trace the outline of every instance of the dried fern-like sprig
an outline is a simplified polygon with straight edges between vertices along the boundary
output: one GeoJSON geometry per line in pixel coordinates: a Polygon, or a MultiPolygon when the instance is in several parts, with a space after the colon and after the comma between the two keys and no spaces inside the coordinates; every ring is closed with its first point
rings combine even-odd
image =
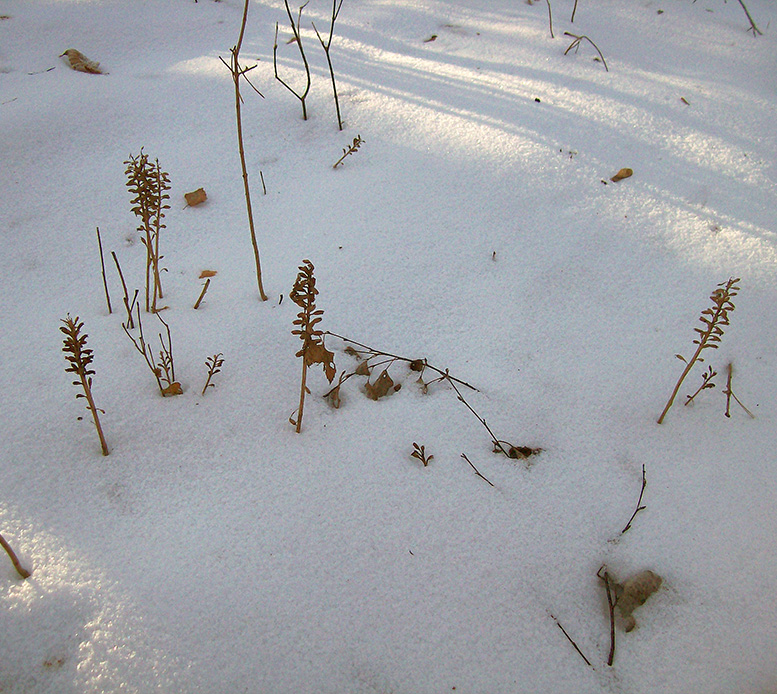
{"type": "Polygon", "coordinates": [[[222,353],[218,353],[218,354],[208,357],[205,364],[208,371],[207,379],[202,391],[202,395],[204,396],[208,387],[215,387],[215,385],[211,382],[213,377],[220,372],[220,368],[223,364],[224,361],[222,353]]]}
{"type": "Polygon", "coordinates": [[[292,330],[292,335],[298,335],[302,341],[302,348],[294,355],[302,358],[302,370],[299,405],[296,420],[290,418],[290,423],[295,425],[297,434],[301,429],[305,396],[308,391],[306,385],[307,367],[314,364],[322,364],[327,379],[331,383],[337,373],[334,361],[334,354],[325,348],[322,331],[316,327],[322,319],[323,310],[317,309],[315,303],[318,292],[314,275],[314,267],[310,260],[305,259],[299,269],[299,273],[288,297],[302,309],[292,324],[298,327],[292,330]]]}
{"type": "Polygon", "coordinates": [[[335,163],[332,168],[335,169],[344,161],[346,157],[353,154],[358,151],[360,146],[365,142],[358,134],[353,140],[351,144],[348,148],[343,148],[343,155],[335,163]]]}
{"type": "Polygon", "coordinates": [[[427,467],[429,463],[434,457],[434,455],[427,455],[425,452],[425,445],[419,445],[415,442],[413,442],[413,451],[410,456],[417,459],[422,463],[424,467],[427,467]]]}
{"type": "Polygon", "coordinates": [[[698,346],[692,357],[688,360],[678,354],[674,355],[686,364],[684,369],[676,384],[666,405],[657,422],[661,424],[673,403],[682,383],[693,367],[695,363],[704,361],[701,355],[704,349],[717,349],[719,343],[723,334],[723,328],[729,325],[729,312],[733,311],[735,307],[731,300],[737,294],[739,278],[731,278],[726,282],[720,283],[710,296],[712,306],[702,311],[699,319],[704,327],[693,328],[699,337],[692,342],[698,346]]]}
{"type": "Polygon", "coordinates": [[[83,325],[78,316],[74,319],[68,315],[60,328],[61,332],[65,334],[62,350],[69,365],[64,371],[77,375],[77,380],[73,380],[73,385],[81,388],[84,392],[76,394],[76,398],[85,398],[87,402],[87,408],[91,413],[99,438],[103,455],[107,456],[109,452],[103,433],[98,414],[98,409],[95,405],[91,389],[94,370],[90,368],[93,360],[93,351],[86,347],[87,334],[80,332],[83,325]]]}
{"type": "Polygon", "coordinates": [[[132,156],[124,162],[126,166],[127,186],[131,195],[132,212],[141,220],[138,229],[143,235],[141,239],[146,248],[146,311],[157,312],[157,299],[162,299],[159,241],[161,229],[166,228],[163,223],[164,211],[170,207],[164,201],[170,198],[166,191],[170,189],[169,174],[162,170],[157,158],[152,164],[142,148],[138,156],[132,156]]]}

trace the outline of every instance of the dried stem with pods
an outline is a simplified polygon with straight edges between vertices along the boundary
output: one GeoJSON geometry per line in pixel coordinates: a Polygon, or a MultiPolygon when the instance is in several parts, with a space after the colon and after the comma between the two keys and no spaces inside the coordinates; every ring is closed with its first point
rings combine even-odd
{"type": "Polygon", "coordinates": [[[87,402],[87,409],[91,414],[100,442],[103,456],[107,456],[109,452],[100,422],[98,412],[102,411],[96,407],[92,392],[92,376],[95,372],[90,367],[93,360],[93,351],[86,347],[87,333],[80,333],[83,325],[78,316],[74,319],[68,314],[60,329],[65,336],[62,350],[69,365],[64,371],[75,374],[78,379],[71,382],[83,391],[77,394],[75,398],[85,398],[87,402]]]}
{"type": "Polygon", "coordinates": [[[308,366],[320,363],[330,384],[336,375],[336,368],[334,362],[334,354],[326,348],[323,342],[323,333],[317,326],[322,319],[323,310],[316,308],[316,298],[318,291],[314,274],[314,267],[310,260],[305,259],[298,269],[298,275],[288,298],[301,309],[293,323],[296,327],[291,333],[300,337],[303,347],[294,355],[302,358],[302,369],[299,404],[296,414],[296,421],[292,416],[289,420],[296,428],[296,432],[300,433],[303,415],[305,396],[309,391],[306,384],[308,366]]]}
{"type": "Polygon", "coordinates": [[[723,328],[729,325],[729,312],[733,311],[735,307],[731,300],[737,294],[739,278],[731,278],[726,282],[720,283],[710,296],[712,306],[702,311],[699,319],[704,327],[694,329],[699,337],[692,342],[698,346],[691,358],[687,360],[679,354],[674,355],[686,364],[677,382],[663,411],[657,421],[660,425],[673,403],[682,383],[697,361],[703,362],[701,355],[704,349],[716,349],[723,335],[723,328]]]}
{"type": "Polygon", "coordinates": [[[699,387],[693,394],[686,396],[686,402],[683,404],[686,406],[692,403],[699,394],[704,390],[715,388],[715,384],[712,380],[717,374],[717,372],[713,370],[713,366],[709,366],[706,372],[702,374],[702,383],[699,387]]]}
{"type": "Polygon", "coordinates": [[[238,146],[249,227],[255,263],[258,288],[261,300],[265,302],[268,298],[263,287],[260,257],[254,224],[248,174],[246,162],[243,135],[241,105],[243,101],[240,91],[240,81],[242,77],[260,97],[264,98],[262,94],[250,81],[247,76],[248,72],[257,66],[241,67],[239,60],[239,55],[245,31],[249,5],[249,0],[245,1],[240,32],[237,44],[230,49],[231,59],[229,63],[220,58],[223,64],[229,69],[232,76],[234,88],[238,146]]]}
{"type": "Polygon", "coordinates": [[[306,84],[304,90],[298,92],[279,76],[277,62],[278,36],[279,26],[276,22],[275,37],[273,51],[273,61],[275,78],[301,102],[303,118],[303,120],[307,120],[307,116],[306,99],[310,89],[311,83],[310,68],[304,50],[302,43],[300,30],[302,10],[307,6],[307,2],[300,6],[297,21],[295,22],[293,17],[287,0],[284,0],[286,10],[291,26],[293,37],[288,43],[296,43],[302,59],[306,76],[306,84]]]}
{"type": "Polygon", "coordinates": [[[565,31],[564,35],[573,38],[573,40],[563,54],[566,55],[573,49],[575,49],[576,53],[582,40],[585,40],[593,46],[597,53],[606,71],[609,71],[605,58],[598,47],[588,36],[582,35],[577,35],[565,31]]]}
{"type": "Polygon", "coordinates": [[[161,394],[164,397],[183,394],[180,382],[176,381],[171,332],[169,326],[158,313],[156,315],[165,328],[167,336],[167,343],[160,332],[158,335],[161,347],[159,354],[159,362],[155,360],[153,349],[145,340],[141,318],[140,307],[137,306],[137,316],[139,335],[137,339],[133,337],[126,326],[122,326],[125,332],[135,347],[141,354],[155,378],[161,394]]]}
{"type": "Polygon", "coordinates": [[[215,374],[219,373],[224,361],[222,353],[218,353],[206,359],[206,367],[208,371],[206,382],[202,390],[202,395],[204,396],[208,387],[215,387],[211,381],[215,374]]]}
{"type": "Polygon", "coordinates": [[[170,187],[168,174],[161,169],[158,159],[151,163],[141,147],[139,155],[131,157],[123,163],[126,165],[127,186],[132,196],[131,202],[133,213],[141,220],[138,229],[142,234],[141,240],[146,248],[146,283],[145,306],[146,313],[158,311],[157,300],[163,298],[160,263],[161,258],[159,246],[161,231],[165,226],[162,222],[165,210],[170,208],[165,202],[170,197],[167,193],[170,187]]]}
{"type": "Polygon", "coordinates": [[[26,579],[31,576],[31,572],[24,568],[21,564],[16,554],[4,537],[0,533],[0,545],[7,553],[14,567],[21,578],[26,579]]]}
{"type": "Polygon", "coordinates": [[[330,50],[332,42],[335,22],[339,14],[343,0],[333,0],[329,35],[326,43],[313,22],[312,25],[325,53],[329,69],[333,90],[333,94],[339,131],[343,131],[343,125],[340,110],[336,84],[334,72],[330,54],[330,50]]]}
{"type": "Polygon", "coordinates": [[[347,157],[357,152],[359,148],[364,142],[358,134],[353,140],[351,144],[348,148],[343,148],[343,154],[335,163],[332,168],[336,169],[339,164],[340,166],[347,157]]]}

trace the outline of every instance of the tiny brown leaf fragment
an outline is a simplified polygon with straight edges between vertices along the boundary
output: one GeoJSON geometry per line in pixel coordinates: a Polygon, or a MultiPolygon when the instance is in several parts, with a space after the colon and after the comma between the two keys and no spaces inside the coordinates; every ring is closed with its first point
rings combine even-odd
{"type": "Polygon", "coordinates": [[[171,396],[179,395],[184,394],[180,383],[176,381],[164,388],[161,392],[164,397],[171,396]]]}
{"type": "Polygon", "coordinates": [[[621,168],[614,176],[609,179],[613,182],[617,182],[624,179],[631,177],[633,174],[633,170],[630,168],[621,168]]]}
{"type": "Polygon", "coordinates": [[[365,376],[369,377],[371,373],[371,369],[367,360],[361,362],[357,367],[354,372],[357,375],[365,376]]]}
{"type": "Polygon", "coordinates": [[[100,68],[100,63],[89,59],[83,54],[77,50],[73,49],[69,49],[59,56],[65,58],[66,62],[73,70],[93,74],[106,74],[100,68]]]}
{"type": "Polygon", "coordinates": [[[201,204],[207,200],[207,195],[202,187],[194,191],[184,195],[187,205],[192,207],[201,204]]]}
{"type": "Polygon", "coordinates": [[[217,271],[213,270],[202,270],[199,276],[199,279],[211,278],[217,275],[217,271]]]}
{"type": "Polygon", "coordinates": [[[385,396],[394,389],[394,382],[388,373],[388,371],[384,369],[376,380],[374,384],[366,383],[365,386],[366,393],[369,398],[376,401],[380,398],[385,396]]]}

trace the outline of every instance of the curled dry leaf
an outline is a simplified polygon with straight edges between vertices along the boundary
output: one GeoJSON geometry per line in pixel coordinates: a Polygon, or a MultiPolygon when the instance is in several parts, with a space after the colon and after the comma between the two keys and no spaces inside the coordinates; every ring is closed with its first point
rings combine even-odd
{"type": "Polygon", "coordinates": [[[615,182],[631,177],[633,174],[633,170],[630,168],[621,168],[610,180],[613,182],[615,182]]]}
{"type": "Polygon", "coordinates": [[[371,369],[369,364],[367,360],[360,362],[354,372],[357,375],[365,376],[369,377],[371,374],[371,369]]]}
{"type": "Polygon", "coordinates": [[[386,369],[384,369],[376,380],[374,384],[367,382],[365,385],[366,394],[371,399],[376,400],[387,395],[390,391],[395,390],[395,385],[393,380],[386,369]]]}
{"type": "Polygon", "coordinates": [[[93,74],[106,74],[100,68],[100,63],[89,59],[76,49],[69,49],[59,56],[65,58],[66,62],[73,70],[93,74]]]}
{"type": "Polygon", "coordinates": [[[161,391],[164,397],[178,395],[184,394],[180,383],[176,381],[172,383],[161,391]]]}
{"type": "Polygon", "coordinates": [[[184,194],[184,196],[188,206],[195,206],[200,204],[206,201],[207,197],[206,193],[203,188],[199,188],[192,192],[184,194]]]}
{"type": "Polygon", "coordinates": [[[310,343],[304,351],[304,357],[308,366],[318,363],[322,364],[327,378],[331,384],[336,374],[336,368],[334,362],[334,353],[326,349],[323,343],[310,343]]]}

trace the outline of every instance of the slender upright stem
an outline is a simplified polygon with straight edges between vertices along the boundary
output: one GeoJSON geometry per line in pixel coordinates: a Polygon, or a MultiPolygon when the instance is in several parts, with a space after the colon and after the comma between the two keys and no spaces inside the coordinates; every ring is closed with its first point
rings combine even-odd
{"type": "Polygon", "coordinates": [[[112,309],[105,271],[105,266],[101,236],[100,232],[99,227],[96,227],[99,251],[100,255],[101,266],[104,288],[108,310],[110,315],[112,313],[112,309]]]}
{"type": "Polygon", "coordinates": [[[30,577],[31,573],[22,566],[16,554],[1,534],[0,537],[0,544],[9,556],[14,567],[21,578],[25,579],[30,577]]]}
{"type": "Polygon", "coordinates": [[[300,397],[299,405],[296,423],[296,433],[300,433],[303,414],[304,403],[306,391],[306,381],[307,365],[304,354],[303,355],[300,397]]]}

